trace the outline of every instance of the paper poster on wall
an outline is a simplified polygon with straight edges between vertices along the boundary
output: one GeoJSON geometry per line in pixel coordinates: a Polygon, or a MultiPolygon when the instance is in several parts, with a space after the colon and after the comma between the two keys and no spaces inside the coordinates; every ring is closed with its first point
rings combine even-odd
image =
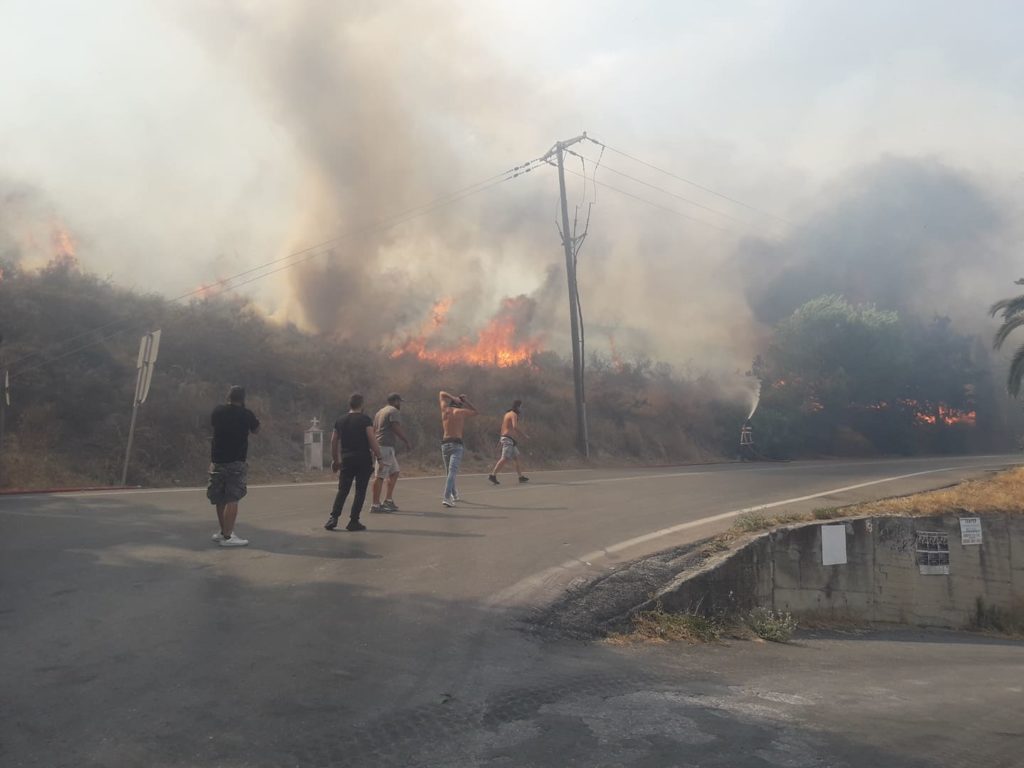
{"type": "Polygon", "coordinates": [[[960,518],[961,540],[962,545],[981,545],[983,540],[981,521],[980,517],[972,517],[968,518],[960,518]]]}
{"type": "Polygon", "coordinates": [[[917,531],[916,555],[919,572],[924,575],[946,575],[950,574],[949,565],[949,553],[948,534],[944,532],[935,532],[917,531]]]}
{"type": "Polygon", "coordinates": [[[821,525],[822,559],[822,565],[847,564],[846,535],[846,527],[844,523],[840,525],[821,525]]]}

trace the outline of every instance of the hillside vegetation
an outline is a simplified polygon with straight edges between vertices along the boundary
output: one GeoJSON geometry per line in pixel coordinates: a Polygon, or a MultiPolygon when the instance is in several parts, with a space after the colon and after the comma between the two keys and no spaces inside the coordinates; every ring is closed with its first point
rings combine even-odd
{"type": "MultiPolygon", "coordinates": [[[[575,460],[571,368],[559,356],[544,352],[527,365],[505,368],[466,366],[439,367],[408,356],[392,359],[390,351],[299,331],[294,326],[271,323],[241,297],[217,297],[180,304],[124,290],[101,278],[79,272],[69,260],[56,260],[40,271],[26,271],[5,263],[0,288],[0,353],[12,371],[12,404],[7,414],[7,434],[0,461],[0,487],[35,487],[107,484],[119,480],[129,426],[139,335],[162,328],[160,355],[148,400],[139,411],[129,483],[151,486],[204,484],[209,448],[209,413],[235,382],[247,386],[249,405],[264,423],[250,450],[251,473],[256,480],[291,476],[302,471],[302,436],[312,417],[319,417],[328,430],[354,390],[366,394],[369,412],[382,405],[388,391],[399,391],[408,400],[402,409],[414,450],[402,459],[408,470],[439,471],[437,389],[469,393],[483,413],[467,434],[467,464],[479,469],[493,461],[501,415],[513,398],[524,399],[524,425],[532,438],[525,447],[528,465],[555,465],[575,460]]],[[[709,378],[681,379],[666,366],[643,361],[615,366],[597,361],[588,372],[588,402],[593,460],[655,463],[705,460],[729,454],[746,405],[719,401],[717,385],[709,378]]]]}
{"type": "MultiPolygon", "coordinates": [[[[264,425],[250,452],[251,474],[257,480],[301,475],[303,432],[316,416],[328,431],[353,391],[364,393],[371,414],[392,390],[406,397],[403,413],[414,450],[402,456],[406,471],[439,472],[437,390],[469,393],[482,412],[467,433],[467,469],[480,471],[494,460],[501,415],[515,397],[524,400],[524,425],[532,438],[524,447],[529,467],[576,464],[572,378],[568,363],[552,352],[536,354],[528,364],[503,367],[427,362],[413,355],[392,356],[392,352],[271,322],[244,299],[225,295],[182,304],[121,289],[110,282],[79,271],[72,260],[58,258],[41,270],[27,271],[0,260],[0,362],[13,374],[5,443],[0,454],[0,487],[43,487],[106,484],[119,480],[129,424],[139,336],[153,329],[164,331],[149,401],[140,409],[129,482],[144,485],[203,484],[208,459],[209,415],[231,384],[242,384],[264,425]]],[[[1007,449],[1020,438],[1020,413],[994,383],[988,351],[976,338],[957,333],[945,317],[925,322],[825,295],[802,306],[774,328],[750,374],[761,382],[762,403],[752,419],[757,453],[766,458],[931,454],[1007,449]]],[[[672,463],[734,458],[739,428],[750,406],[734,388],[728,397],[713,377],[679,377],[669,366],[642,359],[627,363],[591,358],[587,375],[587,399],[593,463],[672,463]]]]}

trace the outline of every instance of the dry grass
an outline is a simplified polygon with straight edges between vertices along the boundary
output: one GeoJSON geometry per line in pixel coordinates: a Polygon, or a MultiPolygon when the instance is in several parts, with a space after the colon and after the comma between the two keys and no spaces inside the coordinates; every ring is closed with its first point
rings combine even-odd
{"type": "Polygon", "coordinates": [[[845,515],[872,516],[890,515],[911,516],[931,516],[957,511],[973,513],[1024,513],[1024,467],[998,473],[991,477],[965,482],[949,488],[902,497],[867,503],[844,509],[845,515]]]}
{"type": "Polygon", "coordinates": [[[691,643],[708,643],[721,639],[727,628],[722,620],[712,617],[708,617],[695,613],[686,613],[666,612],[660,604],[653,609],[637,613],[632,620],[632,626],[628,632],[612,634],[605,641],[614,645],[625,645],[636,642],[672,642],[683,641],[691,643]]]}
{"type": "Polygon", "coordinates": [[[782,525],[804,521],[809,518],[805,515],[798,513],[784,513],[776,515],[768,515],[757,511],[745,512],[738,517],[732,527],[736,531],[743,533],[748,533],[766,530],[782,525]]]}
{"type": "Polygon", "coordinates": [[[692,644],[714,643],[723,639],[755,640],[760,639],[775,642],[788,642],[798,625],[792,614],[764,609],[756,609],[745,615],[731,615],[724,614],[708,616],[693,612],[667,612],[659,603],[655,608],[640,612],[633,616],[631,626],[627,632],[611,634],[604,641],[610,644],[620,646],[638,643],[655,643],[686,642],[692,644]]]}
{"type": "Polygon", "coordinates": [[[784,513],[773,515],[757,511],[747,512],[739,516],[729,531],[707,543],[702,551],[706,556],[726,550],[736,539],[744,535],[796,523],[856,517],[899,516],[918,517],[942,515],[952,512],[976,514],[991,513],[1007,513],[1024,514],[1024,468],[1014,468],[982,479],[967,481],[951,487],[902,497],[897,497],[843,507],[830,507],[816,509],[809,513],[784,513]]]}

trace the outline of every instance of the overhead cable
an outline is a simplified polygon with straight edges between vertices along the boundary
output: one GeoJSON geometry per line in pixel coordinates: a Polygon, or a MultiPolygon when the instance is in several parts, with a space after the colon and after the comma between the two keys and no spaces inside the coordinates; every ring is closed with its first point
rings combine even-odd
{"type": "Polygon", "coordinates": [[[588,137],[587,140],[616,154],[664,174],[691,186],[764,216],[771,218],[788,225],[793,226],[793,222],[781,216],[748,203],[686,178],[618,149],[588,137]]]}

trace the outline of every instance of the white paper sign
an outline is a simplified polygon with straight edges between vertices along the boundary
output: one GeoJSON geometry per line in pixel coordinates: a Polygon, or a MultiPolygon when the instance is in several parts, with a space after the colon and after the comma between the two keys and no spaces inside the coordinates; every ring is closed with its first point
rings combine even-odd
{"type": "Polygon", "coordinates": [[[846,527],[844,523],[839,525],[820,525],[821,530],[822,552],[822,565],[828,565],[847,564],[846,535],[846,527]]]}
{"type": "Polygon", "coordinates": [[[960,518],[961,540],[962,545],[981,545],[983,540],[981,521],[979,517],[973,517],[969,518],[960,518]]]}
{"type": "Polygon", "coordinates": [[[944,531],[931,532],[925,531],[917,531],[916,559],[919,567],[919,572],[923,575],[950,575],[948,533],[944,531]]]}

